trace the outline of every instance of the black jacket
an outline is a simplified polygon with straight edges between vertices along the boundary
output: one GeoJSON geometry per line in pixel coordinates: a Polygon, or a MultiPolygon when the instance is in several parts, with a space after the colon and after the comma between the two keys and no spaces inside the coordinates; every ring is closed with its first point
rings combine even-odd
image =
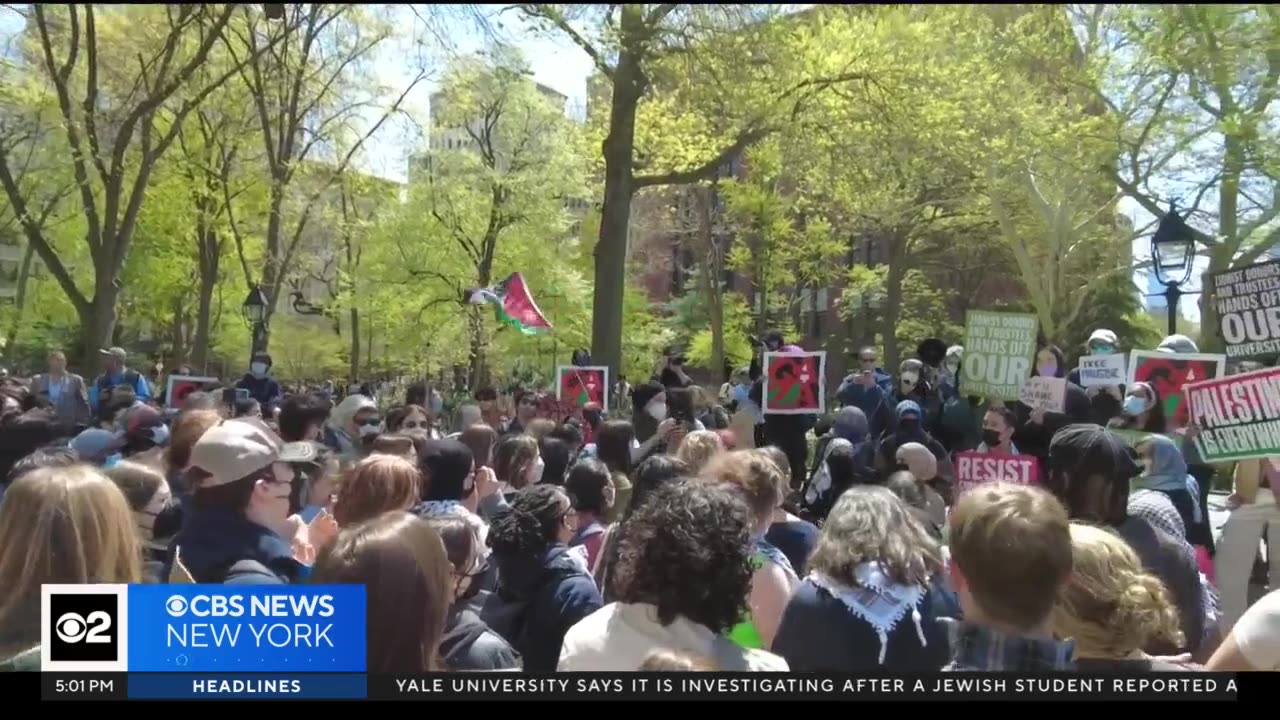
{"type": "Polygon", "coordinates": [[[440,654],[450,671],[487,671],[520,669],[521,657],[503,638],[493,631],[474,612],[455,605],[449,612],[446,629],[439,647],[440,654]]]}
{"type": "Polygon", "coordinates": [[[182,562],[197,582],[209,584],[234,584],[247,585],[296,583],[306,575],[306,569],[295,560],[290,544],[270,530],[247,520],[242,514],[220,510],[192,507],[185,514],[184,524],[173,543],[179,548],[182,562]]]}

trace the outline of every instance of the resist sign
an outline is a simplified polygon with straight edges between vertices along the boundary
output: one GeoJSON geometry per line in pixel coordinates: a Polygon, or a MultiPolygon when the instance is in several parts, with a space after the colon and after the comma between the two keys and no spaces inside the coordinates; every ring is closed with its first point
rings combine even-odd
{"type": "Polygon", "coordinates": [[[1008,400],[1019,400],[1021,389],[1029,377],[1036,350],[1038,321],[1035,315],[978,311],[968,311],[966,318],[965,356],[962,369],[965,394],[1008,400]]]}
{"type": "Polygon", "coordinates": [[[1029,485],[1038,483],[1039,467],[1035,457],[1027,455],[1012,455],[1000,453],[985,453],[974,451],[956,453],[955,460],[956,477],[960,493],[988,483],[1004,482],[1029,485]]]}

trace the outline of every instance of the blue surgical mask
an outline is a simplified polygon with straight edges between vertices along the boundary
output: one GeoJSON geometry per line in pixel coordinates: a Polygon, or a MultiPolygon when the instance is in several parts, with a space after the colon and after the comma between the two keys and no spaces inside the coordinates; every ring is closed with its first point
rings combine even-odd
{"type": "Polygon", "coordinates": [[[1112,345],[1099,344],[1091,346],[1090,350],[1090,354],[1095,355],[1107,355],[1115,353],[1115,349],[1112,345]]]}
{"type": "Polygon", "coordinates": [[[1141,414],[1147,410],[1147,403],[1143,398],[1131,395],[1127,396],[1123,404],[1123,412],[1127,415],[1135,417],[1141,414]]]}
{"type": "Polygon", "coordinates": [[[255,362],[250,364],[250,372],[256,377],[264,377],[267,373],[269,368],[265,363],[259,362],[255,362]]]}

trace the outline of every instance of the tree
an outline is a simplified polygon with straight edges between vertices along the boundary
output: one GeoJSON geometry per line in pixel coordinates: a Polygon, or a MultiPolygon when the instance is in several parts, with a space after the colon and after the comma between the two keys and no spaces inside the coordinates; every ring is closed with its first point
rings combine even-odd
{"type": "Polygon", "coordinates": [[[612,86],[606,130],[602,146],[604,184],[600,237],[596,247],[592,344],[594,360],[616,371],[621,362],[623,314],[628,235],[632,198],[639,189],[669,184],[686,184],[710,178],[721,165],[777,130],[810,99],[836,84],[866,79],[859,56],[843,51],[838,44],[814,41],[814,34],[850,30],[850,14],[842,9],[781,19],[778,5],[686,5],[667,3],[572,6],[548,4],[518,5],[537,27],[562,33],[590,56],[602,78],[612,86]],[[636,146],[645,136],[646,99],[652,102],[650,118],[660,115],[663,107],[678,111],[664,116],[695,132],[667,138],[674,152],[636,146]],[[674,76],[707,80],[699,108],[714,108],[714,115],[697,117],[687,112],[690,107],[663,97],[662,81],[674,76]],[[592,29],[582,33],[574,23],[583,19],[592,29]]]}
{"type": "MultiPolygon", "coordinates": [[[[377,48],[394,35],[392,23],[372,16],[365,6],[346,4],[289,5],[282,23],[267,21],[246,7],[243,11],[243,25],[224,36],[224,44],[236,62],[258,120],[268,183],[268,203],[260,277],[253,277],[248,263],[243,263],[248,285],[259,284],[268,299],[266,318],[268,325],[286,291],[318,205],[332,196],[331,189],[366,143],[399,110],[409,92],[428,75],[421,69],[384,108],[384,89],[370,77],[367,66],[377,48]],[[377,121],[360,128],[363,112],[379,111],[377,121]],[[265,52],[268,46],[280,46],[278,51],[265,52]]],[[[233,211],[229,221],[240,256],[246,256],[246,240],[254,221],[233,211]]],[[[261,338],[264,350],[270,337],[261,338]]]]}
{"type": "MultiPolygon", "coordinates": [[[[75,307],[89,366],[96,364],[95,349],[110,344],[116,325],[121,273],[128,257],[150,177],[173,142],[187,116],[239,69],[234,65],[225,72],[197,80],[197,70],[207,61],[223,33],[229,28],[236,5],[115,6],[103,16],[101,29],[95,5],[51,6],[32,4],[29,21],[36,31],[32,51],[39,57],[37,72],[30,75],[28,92],[37,98],[49,92],[56,101],[56,117],[46,116],[44,103],[35,103],[20,121],[32,132],[25,138],[0,142],[0,182],[28,242],[75,307]],[[93,266],[88,290],[75,275],[67,246],[55,246],[39,220],[57,200],[43,187],[22,176],[19,163],[28,143],[42,144],[49,157],[61,157],[70,167],[85,226],[82,244],[93,266]],[[131,83],[119,76],[124,68],[137,68],[131,83]],[[55,138],[52,127],[60,126],[61,136],[55,138]]],[[[282,38],[283,34],[261,45],[247,60],[254,60],[282,38]]]]}
{"type": "Polygon", "coordinates": [[[1221,347],[1215,299],[1208,275],[1251,264],[1280,243],[1280,167],[1277,163],[1276,99],[1280,78],[1280,9],[1267,4],[1237,5],[1139,5],[1078,7],[1072,12],[1090,73],[1082,82],[1121,123],[1116,135],[1123,155],[1104,169],[1121,190],[1157,218],[1168,212],[1173,201],[1195,230],[1197,242],[1208,252],[1208,266],[1202,284],[1202,346],[1209,349],[1221,347]]]}

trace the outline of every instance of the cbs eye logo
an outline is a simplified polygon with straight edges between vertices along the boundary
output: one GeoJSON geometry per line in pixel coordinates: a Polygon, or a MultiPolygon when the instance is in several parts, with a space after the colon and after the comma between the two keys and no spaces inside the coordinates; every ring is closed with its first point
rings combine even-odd
{"type": "Polygon", "coordinates": [[[55,662],[68,661],[111,662],[117,660],[118,646],[116,613],[118,596],[103,594],[51,595],[49,620],[52,624],[50,636],[50,659],[55,662]]]}

